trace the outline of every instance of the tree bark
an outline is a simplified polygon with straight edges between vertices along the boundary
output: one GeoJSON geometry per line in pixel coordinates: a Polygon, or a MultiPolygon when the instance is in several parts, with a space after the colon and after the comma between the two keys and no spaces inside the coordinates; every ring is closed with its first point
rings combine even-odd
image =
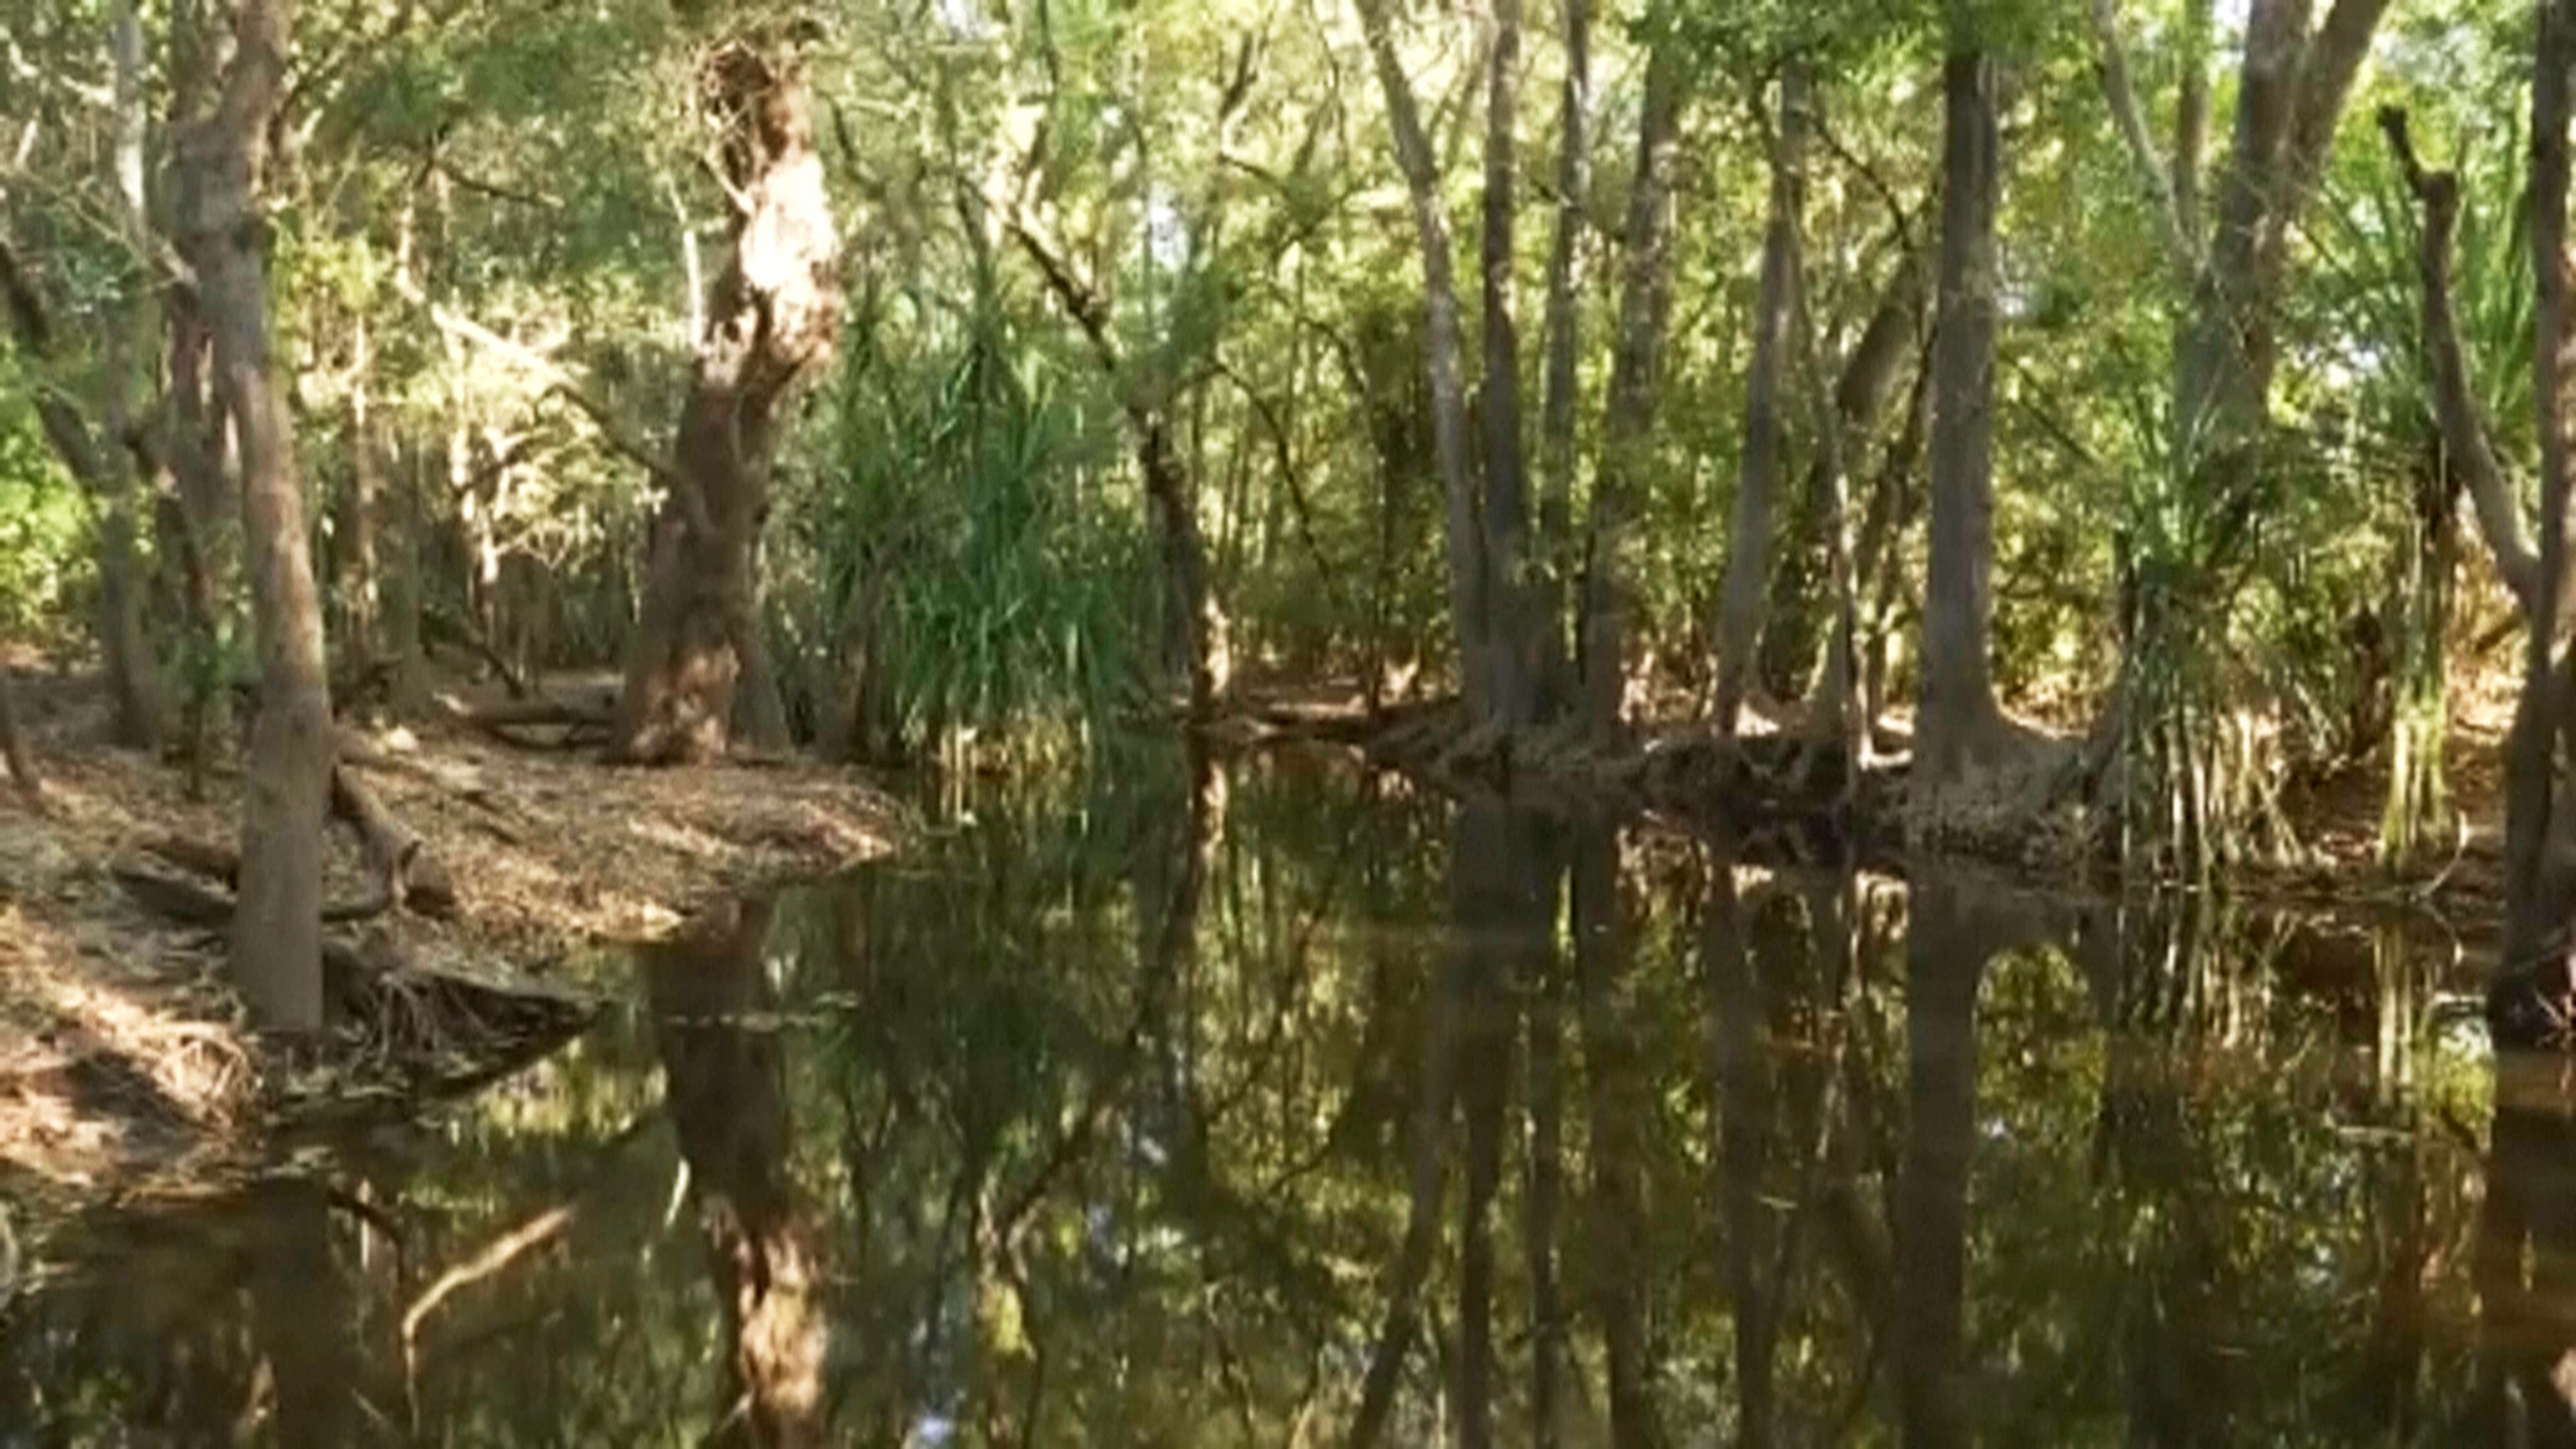
{"type": "Polygon", "coordinates": [[[1446,535],[1453,623],[1459,650],[1463,686],[1471,718],[1480,721],[1494,718],[1497,685],[1482,521],[1469,454],[1466,400],[1461,375],[1462,341],[1449,226],[1441,194],[1441,170],[1389,29],[1386,0],[1358,0],[1367,41],[1384,94],[1399,166],[1406,180],[1424,269],[1425,362],[1433,420],[1434,453],[1446,504],[1446,535]]]}
{"type": "Polygon", "coordinates": [[[364,689],[377,664],[381,595],[379,552],[379,523],[385,488],[378,422],[371,410],[367,382],[370,359],[364,319],[357,324],[355,374],[347,399],[345,423],[351,470],[341,518],[341,546],[337,551],[339,593],[341,598],[343,677],[364,689]]]}
{"type": "Polygon", "coordinates": [[[1493,0],[1481,248],[1484,371],[1482,405],[1485,436],[1483,494],[1485,583],[1494,658],[1494,721],[1510,728],[1536,722],[1548,656],[1544,643],[1549,625],[1539,612],[1540,595],[1531,565],[1528,493],[1524,452],[1519,343],[1513,308],[1517,99],[1522,29],[1520,0],[1493,0]]]}
{"type": "Polygon", "coordinates": [[[702,103],[722,127],[722,176],[734,201],[728,258],[715,283],[678,429],[672,485],[653,530],[643,605],[627,664],[611,754],[635,763],[700,762],[724,753],[742,663],[740,644],[752,627],[758,542],[769,509],[769,481],[779,429],[794,388],[829,355],[841,308],[837,234],[813,129],[811,96],[798,62],[775,36],[741,34],[718,45],[706,63],[702,103]]]}
{"type": "Polygon", "coordinates": [[[1931,502],[1915,778],[1934,789],[1952,782],[1989,750],[2001,723],[1990,672],[1992,530],[1993,356],[1996,306],[1995,218],[2000,179],[1994,65],[1971,37],[1955,29],[1945,70],[1945,152],[1932,413],[1931,502]]]}
{"type": "Polygon", "coordinates": [[[1626,216],[1620,304],[1599,464],[1592,498],[1588,552],[1579,632],[1582,715],[1586,734],[1597,743],[1613,742],[1621,734],[1633,597],[1630,553],[1660,380],[1662,345],[1671,302],[1673,191],[1680,159],[1677,141],[1686,76],[1680,45],[1668,36],[1659,36],[1648,59],[1635,168],[1626,216]]]}
{"type": "Polygon", "coordinates": [[[9,775],[21,795],[31,800],[39,796],[42,790],[42,780],[24,732],[24,727],[15,703],[15,688],[6,665],[0,665],[0,762],[5,762],[9,775]]]}
{"type": "MultiPolygon", "coordinates": [[[[100,448],[106,466],[99,519],[100,633],[103,659],[115,706],[114,731],[118,744],[158,753],[164,733],[162,686],[143,620],[143,583],[137,545],[146,478],[135,453],[123,446],[100,448]]],[[[139,252],[150,231],[145,186],[144,56],[135,0],[117,0],[111,11],[114,122],[113,154],[121,233],[139,252]]],[[[133,399],[136,365],[148,352],[152,308],[148,291],[111,324],[105,421],[111,439],[124,439],[134,427],[133,399]]]]}
{"type": "MultiPolygon", "coordinates": [[[[2558,929],[2563,906],[2550,886],[2547,857],[2556,773],[2557,717],[2563,706],[2556,665],[2562,611],[2558,603],[2565,564],[2568,480],[2563,351],[2570,324],[2566,244],[2570,160],[2568,151],[2570,31],[2565,0],[2538,0],[2532,103],[2532,252],[2536,292],[2533,385],[2540,450],[2540,530],[2521,697],[2508,742],[2507,785],[2505,967],[2496,980],[2501,987],[2515,967],[2537,965],[2558,929]]],[[[2546,984],[2548,993],[2564,1000],[2569,984],[2562,964],[2546,984]]]]}
{"type": "Polygon", "coordinates": [[[262,693],[246,779],[242,887],[233,927],[232,964],[236,982],[258,1017],[281,1030],[312,1031],[322,1026],[321,854],[333,745],[321,609],[310,557],[288,405],[270,349],[258,185],[281,95],[292,26],[291,0],[238,0],[235,52],[217,107],[181,141],[181,166],[192,175],[192,206],[183,216],[180,246],[193,266],[211,341],[215,398],[232,420],[241,462],[244,529],[250,556],[262,693]]]}
{"type": "Polygon", "coordinates": [[[1584,232],[1589,183],[1587,116],[1590,104],[1590,0],[1563,0],[1565,63],[1556,182],[1556,218],[1547,270],[1543,325],[1543,378],[1539,454],[1541,493],[1538,553],[1545,559],[1543,609],[1546,714],[1561,715],[1575,704],[1564,625],[1568,580],[1574,576],[1575,554],[1572,519],[1579,378],[1577,362],[1581,328],[1575,280],[1576,262],[1584,232]]]}
{"type": "Polygon", "coordinates": [[[1779,85],[1778,124],[1771,163],[1770,212],[1764,242],[1747,381],[1745,432],[1715,647],[1714,725],[1721,739],[1731,743],[1758,650],[1768,593],[1776,486],[1784,435],[1781,399],[1790,335],[1805,180],[1804,155],[1809,116],[1804,65],[1794,61],[1783,66],[1779,85]]]}

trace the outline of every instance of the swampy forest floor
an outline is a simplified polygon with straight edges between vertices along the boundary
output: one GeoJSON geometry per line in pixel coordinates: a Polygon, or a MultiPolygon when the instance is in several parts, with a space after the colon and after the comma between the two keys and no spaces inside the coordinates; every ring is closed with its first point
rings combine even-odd
{"type": "MultiPolygon", "coordinates": [[[[224,979],[225,934],[148,908],[124,882],[140,867],[164,870],[171,841],[228,844],[238,832],[240,776],[233,768],[211,772],[195,798],[177,766],[101,745],[104,702],[91,678],[20,675],[22,702],[47,786],[38,808],[0,790],[0,1270],[6,1270],[8,1207],[39,1212],[97,1198],[195,1190],[224,1181],[264,1149],[274,1127],[350,1093],[383,1093],[388,1073],[361,1074],[352,1047],[289,1056],[261,1049],[224,979]]],[[[586,748],[513,748],[458,724],[357,731],[343,740],[367,786],[453,880],[454,907],[435,916],[392,909],[340,929],[356,952],[446,979],[541,987],[575,953],[663,935],[697,907],[753,886],[834,871],[892,849],[904,817],[891,798],[857,772],[789,762],[670,771],[611,769],[586,748]]],[[[332,828],[326,901],[362,901],[371,888],[351,831],[332,828]]]]}

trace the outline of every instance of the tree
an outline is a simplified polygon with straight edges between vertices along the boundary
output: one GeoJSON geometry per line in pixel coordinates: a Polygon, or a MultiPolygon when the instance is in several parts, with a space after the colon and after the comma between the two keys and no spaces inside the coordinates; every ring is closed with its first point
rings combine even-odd
{"type": "Polygon", "coordinates": [[[262,687],[246,778],[239,898],[233,926],[232,965],[237,985],[260,1018],[284,1030],[311,1031],[322,1025],[321,852],[334,754],[322,615],[309,549],[287,399],[271,349],[258,188],[282,98],[293,24],[291,0],[240,0],[235,11],[235,51],[213,111],[191,125],[177,145],[183,202],[177,245],[195,270],[197,295],[211,341],[213,395],[231,421],[238,454],[262,687]]]}
{"type": "Polygon", "coordinates": [[[1771,167],[1770,215],[1764,236],[1759,287],[1754,307],[1752,352],[1747,374],[1744,437],[1716,643],[1715,726],[1722,739],[1733,740],[1761,632],[1769,579],[1775,493],[1785,430],[1782,397],[1788,369],[1805,183],[1805,156],[1809,101],[1804,66],[1794,59],[1782,68],[1771,167]]]}
{"type": "Polygon", "coordinates": [[[744,664],[759,648],[755,572],[781,425],[794,390],[830,356],[840,317],[839,247],[822,158],[816,149],[812,95],[789,36],[756,28],[717,39],[704,59],[701,103],[720,134],[721,171],[732,204],[728,257],[714,285],[678,430],[673,464],[660,479],[667,496],[653,524],[641,606],[613,731],[612,753],[639,764],[704,761],[724,753],[744,664]]]}
{"type": "Polygon", "coordinates": [[[1686,78],[1682,43],[1669,29],[1658,35],[1648,57],[1638,128],[1636,156],[1624,224],[1618,315],[1597,472],[1592,495],[1586,567],[1578,628],[1583,724],[1590,739],[1611,742],[1623,733],[1628,650],[1635,627],[1635,542],[1672,297],[1673,202],[1686,78]]]}
{"type": "Polygon", "coordinates": [[[1954,783],[1997,753],[2005,725],[1996,701],[1988,652],[1992,611],[1994,334],[1997,299],[1995,220],[2000,180],[1995,67],[1962,11],[1954,9],[1943,83],[1945,110],[1941,232],[1933,377],[1929,557],[1926,576],[1915,780],[1932,789],[1954,783]]]}

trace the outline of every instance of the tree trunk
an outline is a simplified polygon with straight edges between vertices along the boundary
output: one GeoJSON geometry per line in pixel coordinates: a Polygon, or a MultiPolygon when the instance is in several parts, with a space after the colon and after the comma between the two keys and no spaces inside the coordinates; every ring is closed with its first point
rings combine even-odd
{"type": "Polygon", "coordinates": [[[429,688],[421,632],[425,588],[420,575],[426,561],[423,545],[428,527],[423,500],[422,475],[427,463],[427,452],[415,442],[402,447],[400,463],[388,475],[393,488],[392,506],[389,510],[391,565],[383,575],[383,635],[390,676],[389,706],[396,718],[416,716],[428,706],[429,688]]]}
{"type": "Polygon", "coordinates": [[[1745,432],[1715,647],[1714,723],[1721,740],[1734,740],[1748,678],[1754,673],[1768,593],[1776,484],[1784,435],[1781,396],[1789,344],[1804,189],[1804,152],[1808,119],[1807,86],[1803,64],[1784,65],[1779,85],[1779,121],[1771,164],[1770,213],[1765,235],[1747,381],[1745,432]]]}
{"type": "Polygon", "coordinates": [[[1539,449],[1542,492],[1537,553],[1545,560],[1544,594],[1541,603],[1545,665],[1543,714],[1564,715],[1575,703],[1564,630],[1567,584],[1576,571],[1571,509],[1576,469],[1576,412],[1580,385],[1577,364],[1581,330],[1574,270],[1583,232],[1589,180],[1588,144],[1590,0],[1563,0],[1565,70],[1556,179],[1556,224],[1548,263],[1543,328],[1543,391],[1539,449]]]}
{"type": "Polygon", "coordinates": [[[1659,385],[1662,344],[1671,298],[1673,192],[1679,160],[1678,131],[1686,75],[1680,45],[1660,35],[1648,60],[1636,162],[1626,217],[1620,305],[1599,465],[1592,499],[1589,542],[1579,634],[1584,731],[1596,742],[1609,743],[1621,734],[1633,596],[1631,550],[1659,385]]]}
{"type": "Polygon", "coordinates": [[[1995,223],[1999,175],[1994,66],[1970,37],[1954,29],[1951,53],[1945,65],[1945,151],[1932,412],[1931,503],[1915,779],[1935,788],[1956,781],[1971,762],[1987,753],[2001,723],[1990,674],[1992,528],[1993,356],[1996,306],[1995,223]]]}
{"type": "Polygon", "coordinates": [[[42,792],[42,781],[24,732],[24,727],[15,702],[15,690],[5,663],[0,665],[0,762],[4,762],[12,781],[23,796],[32,800],[42,792]]]}
{"type": "Polygon", "coordinates": [[[1417,103],[1389,29],[1386,0],[1358,0],[1364,29],[1384,94],[1398,161],[1407,183],[1424,268],[1425,362],[1432,414],[1435,457],[1446,503],[1446,532],[1452,614],[1461,663],[1462,682],[1472,720],[1494,719],[1497,681],[1482,521],[1469,454],[1466,402],[1461,374],[1462,341],[1450,235],[1441,192],[1441,167],[1422,122],[1417,103]]]}
{"type": "Polygon", "coordinates": [[[1548,656],[1544,643],[1548,629],[1531,563],[1518,334],[1513,311],[1517,86],[1521,46],[1521,0],[1493,0],[1481,248],[1484,374],[1481,399],[1484,428],[1485,591],[1494,660],[1493,720],[1509,728],[1536,722],[1548,656]]]}
{"type": "Polygon", "coordinates": [[[346,426],[351,465],[348,491],[344,496],[336,563],[341,604],[343,678],[364,691],[377,664],[380,609],[379,523],[385,487],[378,423],[372,414],[367,387],[368,340],[363,320],[359,321],[356,342],[356,374],[347,399],[346,426]]]}
{"type": "MultiPolygon", "coordinates": [[[[163,427],[154,442],[157,454],[175,481],[178,550],[187,626],[181,662],[184,744],[193,792],[218,751],[230,751],[232,731],[229,667],[230,612],[236,603],[241,505],[221,407],[210,380],[210,318],[199,290],[167,288],[162,305],[168,349],[163,427]]],[[[209,104],[214,58],[194,0],[175,0],[171,19],[169,128],[174,138],[183,136],[209,104]]],[[[175,156],[167,226],[174,239],[182,237],[206,204],[200,194],[207,182],[200,169],[175,156]]]]}
{"type": "MultiPolygon", "coordinates": [[[[2505,967],[2538,966],[2558,929],[2563,905],[2550,888],[2547,859],[2556,772],[2557,715],[2563,706],[2556,668],[2569,481],[2562,353],[2570,321],[2565,249],[2569,184],[2568,126],[2570,35],[2565,0],[2539,0],[2532,99],[2532,247],[2536,292],[2533,383],[2540,452],[2540,530],[2521,699],[2508,741],[2505,967]]],[[[2562,964],[2545,984],[2545,994],[2564,999],[2569,985],[2562,964]]]]}
{"type": "MultiPolygon", "coordinates": [[[[118,744],[146,749],[158,743],[160,725],[157,685],[152,676],[152,659],[142,631],[141,598],[135,554],[134,468],[101,443],[72,399],[50,386],[40,385],[33,400],[40,427],[68,472],[97,501],[100,512],[100,645],[114,708],[114,734],[118,744]]],[[[53,342],[51,320],[31,278],[6,238],[0,238],[0,298],[4,298],[15,346],[40,365],[50,359],[53,342]]],[[[127,408],[121,381],[108,398],[111,420],[122,419],[127,408]]]]}
{"type": "Polygon", "coordinates": [[[612,754],[639,763],[705,761],[724,753],[742,661],[738,645],[754,622],[756,546],[768,512],[769,477],[783,410],[795,385],[830,353],[839,315],[838,244],[804,76],[785,46],[766,37],[739,36],[721,43],[706,64],[705,110],[723,121],[722,169],[735,204],[728,259],[716,281],[681,417],[667,495],[655,527],[641,613],[628,659],[612,754]]]}
{"type": "Polygon", "coordinates": [[[246,780],[242,884],[233,930],[232,965],[237,985],[259,1018],[281,1030],[312,1031],[323,1025],[320,945],[322,839],[334,751],[320,601],[312,568],[287,400],[271,354],[257,190],[290,46],[292,0],[240,0],[236,12],[236,51],[216,110],[188,131],[179,148],[193,204],[184,214],[179,244],[193,266],[211,341],[215,398],[233,422],[241,464],[244,531],[250,556],[261,691],[246,780]]]}
{"type": "MultiPolygon", "coordinates": [[[[143,585],[137,547],[145,479],[137,454],[113,442],[128,436],[134,424],[132,399],[137,364],[149,354],[151,306],[148,293],[111,325],[105,419],[112,445],[100,449],[105,469],[99,521],[100,633],[103,659],[115,706],[114,731],[118,744],[158,753],[164,728],[161,682],[143,621],[143,585]]],[[[115,167],[121,229],[127,242],[138,245],[150,234],[145,188],[144,56],[135,0],[116,0],[111,17],[115,167]]]]}

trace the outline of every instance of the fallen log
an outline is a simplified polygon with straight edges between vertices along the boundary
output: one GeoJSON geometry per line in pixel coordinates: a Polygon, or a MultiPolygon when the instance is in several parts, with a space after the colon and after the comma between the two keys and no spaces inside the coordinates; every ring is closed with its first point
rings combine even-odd
{"type": "MultiPolygon", "coordinates": [[[[130,898],[150,912],[178,924],[213,929],[230,927],[236,902],[231,890],[219,890],[128,859],[110,863],[110,874],[130,898]]],[[[320,915],[324,924],[346,924],[372,919],[386,913],[390,904],[381,898],[356,903],[326,904],[320,915]]]]}
{"type": "Polygon", "coordinates": [[[332,775],[331,807],[334,815],[349,823],[358,833],[368,870],[378,883],[381,906],[385,909],[408,909],[417,914],[443,919],[454,916],[458,899],[452,878],[436,857],[428,853],[421,837],[385,807],[346,765],[336,765],[332,775]]]}
{"type": "Polygon", "coordinates": [[[141,847],[146,853],[195,874],[220,881],[228,891],[238,891],[240,860],[238,852],[229,846],[172,835],[163,835],[145,841],[141,847]]]}
{"type": "Polygon", "coordinates": [[[604,698],[570,700],[539,698],[470,704],[451,695],[440,695],[436,701],[443,715],[451,722],[478,731],[495,740],[519,748],[569,747],[587,738],[605,736],[611,726],[615,702],[604,698]],[[561,728],[563,736],[553,741],[532,740],[513,731],[531,728],[561,728]]]}

